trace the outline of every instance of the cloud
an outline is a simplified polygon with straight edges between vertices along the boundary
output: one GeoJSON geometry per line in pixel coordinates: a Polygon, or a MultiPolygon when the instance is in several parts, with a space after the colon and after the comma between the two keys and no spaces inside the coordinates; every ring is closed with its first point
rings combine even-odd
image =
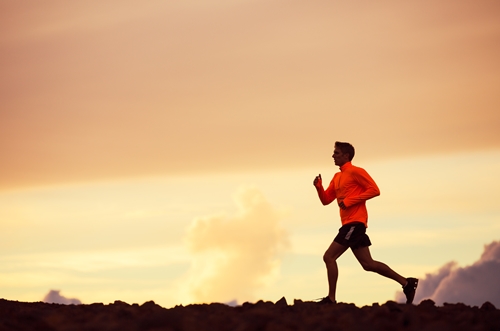
{"type": "Polygon", "coordinates": [[[60,294],[60,290],[50,290],[48,294],[44,297],[43,302],[49,303],[64,304],[68,305],[73,304],[77,305],[82,303],[80,300],[75,298],[69,298],[65,297],[60,294]]]}
{"type": "Polygon", "coordinates": [[[193,301],[200,302],[224,302],[249,301],[255,299],[255,291],[271,282],[279,270],[279,255],[288,245],[288,235],[280,225],[281,214],[269,203],[257,188],[246,188],[239,192],[236,199],[239,209],[238,213],[233,216],[220,215],[195,219],[188,230],[186,240],[190,250],[194,257],[191,272],[188,281],[188,291],[193,301]]]}
{"type": "MultiPolygon", "coordinates": [[[[441,306],[444,302],[453,303],[461,302],[465,304],[479,306],[488,301],[492,303],[496,306],[500,306],[500,284],[497,279],[500,274],[500,241],[495,241],[490,244],[485,246],[484,251],[479,260],[469,266],[459,268],[455,262],[450,262],[439,269],[436,273],[430,274],[426,274],[426,278],[421,280],[415,297],[415,304],[425,299],[431,299],[441,306]]],[[[404,296],[401,292],[396,294],[396,301],[400,302],[404,301],[404,296]]]]}

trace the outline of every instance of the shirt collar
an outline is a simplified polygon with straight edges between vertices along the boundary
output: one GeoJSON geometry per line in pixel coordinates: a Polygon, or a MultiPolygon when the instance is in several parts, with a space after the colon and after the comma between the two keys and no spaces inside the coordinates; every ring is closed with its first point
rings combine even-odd
{"type": "Polygon", "coordinates": [[[343,171],[352,166],[351,162],[349,162],[351,161],[347,162],[339,168],[341,169],[339,170],[343,171]]]}

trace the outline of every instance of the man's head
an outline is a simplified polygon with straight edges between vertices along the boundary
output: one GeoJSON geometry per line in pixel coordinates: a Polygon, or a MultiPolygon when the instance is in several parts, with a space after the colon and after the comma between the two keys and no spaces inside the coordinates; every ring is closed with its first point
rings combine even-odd
{"type": "Polygon", "coordinates": [[[335,147],[334,152],[332,156],[334,159],[336,165],[341,166],[348,162],[350,162],[353,158],[355,154],[355,151],[353,146],[349,143],[343,142],[337,142],[339,141],[335,142],[335,147]]]}

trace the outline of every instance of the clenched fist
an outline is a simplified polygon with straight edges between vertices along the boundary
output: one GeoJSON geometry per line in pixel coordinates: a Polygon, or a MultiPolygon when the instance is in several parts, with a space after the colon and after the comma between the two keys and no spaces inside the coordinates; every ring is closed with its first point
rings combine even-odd
{"type": "Polygon", "coordinates": [[[319,174],[319,175],[315,177],[313,184],[316,188],[318,188],[322,187],[322,181],[321,174],[319,174]]]}

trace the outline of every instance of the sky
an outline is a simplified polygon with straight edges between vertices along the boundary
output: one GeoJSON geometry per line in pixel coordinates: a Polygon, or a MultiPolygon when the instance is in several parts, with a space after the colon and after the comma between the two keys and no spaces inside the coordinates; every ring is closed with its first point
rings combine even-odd
{"type": "MultiPolygon", "coordinates": [[[[500,4],[496,1],[352,1],[260,1],[234,0],[125,2],[121,1],[46,1],[42,2],[0,1],[0,250],[0,298],[24,301],[57,300],[86,303],[124,301],[137,304],[152,300],[165,307],[200,302],[233,302],[287,299],[313,300],[327,295],[327,281],[322,256],[340,226],[337,206],[321,206],[311,182],[319,172],[326,183],[337,170],[331,158],[334,141],[349,141],[357,148],[353,163],[366,169],[381,188],[381,196],[367,202],[372,255],[405,276],[420,277],[422,292],[416,298],[470,302],[489,301],[500,307],[500,290],[480,291],[481,281],[462,286],[471,290],[447,296],[446,288],[468,279],[468,273],[490,275],[498,274],[500,215],[498,196],[500,160],[500,4]]],[[[338,300],[363,305],[398,299],[399,284],[363,270],[348,251],[339,260],[338,300]]]]}

